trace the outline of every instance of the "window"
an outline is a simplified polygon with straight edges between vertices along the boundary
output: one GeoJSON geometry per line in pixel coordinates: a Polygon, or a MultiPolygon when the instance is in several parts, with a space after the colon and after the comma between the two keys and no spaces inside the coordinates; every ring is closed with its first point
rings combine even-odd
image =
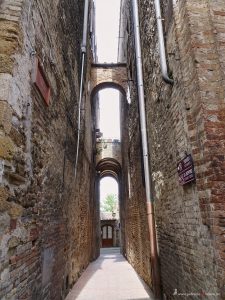
{"type": "Polygon", "coordinates": [[[104,225],[102,228],[102,238],[105,239],[113,239],[113,227],[110,225],[104,225]]]}

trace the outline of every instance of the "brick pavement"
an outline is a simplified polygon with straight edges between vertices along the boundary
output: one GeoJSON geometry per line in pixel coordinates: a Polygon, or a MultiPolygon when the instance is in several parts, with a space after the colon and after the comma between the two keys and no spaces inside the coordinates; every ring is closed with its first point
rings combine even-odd
{"type": "Polygon", "coordinates": [[[110,248],[108,249],[102,249],[100,257],[95,262],[91,263],[87,269],[84,272],[67,297],[66,300],[72,300],[76,299],[83,300],[113,300],[126,299],[141,300],[154,299],[148,288],[138,276],[132,267],[119,252],[119,248],[110,248]]]}

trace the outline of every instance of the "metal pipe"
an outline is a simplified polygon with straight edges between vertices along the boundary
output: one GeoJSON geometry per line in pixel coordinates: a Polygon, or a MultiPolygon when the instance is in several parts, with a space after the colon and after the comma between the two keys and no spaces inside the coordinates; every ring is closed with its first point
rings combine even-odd
{"type": "Polygon", "coordinates": [[[77,132],[77,142],[76,153],[75,166],[75,170],[74,175],[76,180],[78,162],[79,154],[80,141],[81,121],[81,107],[83,92],[83,84],[84,68],[85,56],[87,49],[87,36],[88,20],[89,0],[85,0],[84,11],[83,31],[83,35],[81,47],[82,57],[81,69],[80,88],[79,98],[78,105],[78,114],[77,125],[78,123],[77,132]]]}
{"type": "Polygon", "coordinates": [[[81,122],[81,107],[82,97],[83,83],[84,65],[85,53],[82,53],[82,61],[81,72],[80,89],[79,99],[78,106],[78,114],[77,125],[78,123],[77,132],[77,143],[76,152],[75,169],[75,177],[76,179],[77,171],[78,160],[79,154],[80,140],[81,122]]]}
{"type": "Polygon", "coordinates": [[[86,53],[87,43],[87,36],[88,22],[88,18],[89,4],[89,0],[85,0],[84,13],[83,31],[83,35],[81,49],[82,53],[86,53]]]}
{"type": "Polygon", "coordinates": [[[156,13],[157,24],[159,43],[159,49],[160,61],[162,76],[163,80],[168,84],[174,85],[174,81],[170,78],[169,78],[167,65],[166,56],[164,39],[164,35],[162,21],[161,11],[160,4],[160,0],[154,0],[155,9],[156,13]]]}
{"type": "Polygon", "coordinates": [[[158,259],[155,224],[154,215],[153,196],[151,188],[151,175],[149,167],[149,162],[148,143],[147,139],[146,118],[145,112],[144,89],[143,81],[142,64],[141,52],[140,31],[139,26],[138,5],[137,0],[132,0],[133,21],[134,25],[135,48],[136,60],[137,75],[138,93],[139,102],[140,120],[143,153],[144,171],[145,178],[146,200],[148,221],[150,240],[151,264],[152,270],[152,274],[153,288],[156,296],[159,300],[161,298],[160,275],[158,259]]]}

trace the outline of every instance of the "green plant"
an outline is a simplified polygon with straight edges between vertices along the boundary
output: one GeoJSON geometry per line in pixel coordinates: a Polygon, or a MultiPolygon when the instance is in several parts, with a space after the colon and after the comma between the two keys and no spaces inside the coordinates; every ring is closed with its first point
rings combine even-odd
{"type": "Polygon", "coordinates": [[[118,200],[116,194],[108,194],[105,198],[102,204],[101,205],[101,210],[107,212],[115,212],[117,208],[117,204],[118,200]]]}

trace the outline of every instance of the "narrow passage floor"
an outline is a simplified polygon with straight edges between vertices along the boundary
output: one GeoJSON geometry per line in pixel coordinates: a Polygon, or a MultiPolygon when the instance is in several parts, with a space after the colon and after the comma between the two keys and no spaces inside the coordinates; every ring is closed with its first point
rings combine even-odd
{"type": "Polygon", "coordinates": [[[132,267],[119,252],[119,248],[110,248],[106,249],[102,249],[100,257],[95,262],[91,263],[87,269],[84,272],[67,297],[66,300],[72,300],[76,299],[83,300],[126,300],[130,299],[137,300],[141,300],[154,299],[148,288],[138,276],[132,267]]]}

